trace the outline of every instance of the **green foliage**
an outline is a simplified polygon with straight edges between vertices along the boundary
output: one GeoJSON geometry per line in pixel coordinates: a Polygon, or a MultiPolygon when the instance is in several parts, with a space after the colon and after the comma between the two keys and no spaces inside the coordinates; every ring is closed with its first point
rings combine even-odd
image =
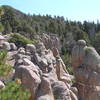
{"type": "Polygon", "coordinates": [[[96,49],[99,54],[100,54],[100,31],[97,33],[96,34],[92,39],[92,44],[96,49]]]}
{"type": "Polygon", "coordinates": [[[29,91],[22,88],[21,85],[15,82],[8,82],[7,81],[6,86],[4,89],[0,90],[0,100],[28,100],[30,95],[29,91]]]}
{"type": "Polygon", "coordinates": [[[0,53],[0,76],[8,76],[11,71],[12,71],[12,67],[9,65],[7,65],[5,64],[7,55],[7,51],[3,50],[1,50],[0,53]]]}
{"type": "Polygon", "coordinates": [[[16,44],[16,46],[21,47],[25,47],[27,43],[28,44],[34,43],[34,42],[22,35],[17,33],[14,34],[13,35],[12,33],[11,38],[7,41],[12,42],[16,44]]]}
{"type": "Polygon", "coordinates": [[[1,8],[0,6],[0,19],[1,17],[4,13],[2,6],[1,8]]]}
{"type": "Polygon", "coordinates": [[[4,64],[3,64],[1,65],[0,66],[0,76],[7,77],[8,77],[8,76],[12,70],[12,66],[4,64]]]}
{"type": "Polygon", "coordinates": [[[87,33],[81,30],[77,27],[74,27],[72,31],[73,33],[74,38],[76,41],[82,39],[87,41],[85,42],[89,42],[89,39],[87,34],[85,34],[87,33]]]}
{"type": "Polygon", "coordinates": [[[0,50],[0,65],[5,64],[6,59],[7,55],[7,51],[3,50],[0,50]]]}
{"type": "Polygon", "coordinates": [[[2,24],[0,22],[0,32],[3,32],[4,30],[4,28],[2,24]]]}
{"type": "Polygon", "coordinates": [[[2,8],[1,6],[0,9],[0,32],[3,32],[4,30],[4,28],[1,22],[1,17],[4,13],[3,9],[2,8]]]}
{"type": "Polygon", "coordinates": [[[4,30],[3,26],[1,22],[1,17],[3,13],[3,10],[1,6],[0,8],[0,32],[3,32],[4,30]]]}
{"type": "Polygon", "coordinates": [[[18,28],[19,23],[15,15],[16,14],[14,14],[12,9],[8,7],[3,7],[2,5],[2,8],[4,12],[4,13],[1,17],[1,23],[3,24],[4,28],[3,34],[4,32],[6,34],[9,33],[9,30],[13,32],[16,32],[17,26],[18,28]],[[6,32],[7,32],[8,33],[6,33],[6,32]]]}
{"type": "MultiPolygon", "coordinates": [[[[0,90],[0,100],[28,100],[28,99],[30,95],[28,91],[26,90],[24,90],[20,87],[22,86],[15,82],[8,82],[7,81],[6,86],[4,89],[0,90]]],[[[0,78],[4,79],[5,80],[9,80],[10,76],[11,73],[13,69],[12,66],[8,65],[5,64],[6,59],[7,55],[7,51],[3,50],[1,50],[0,53],[0,78]]]]}
{"type": "Polygon", "coordinates": [[[73,74],[73,70],[71,64],[71,55],[67,53],[63,55],[62,54],[62,58],[66,66],[67,71],[71,74],[73,74]]]}
{"type": "Polygon", "coordinates": [[[7,29],[3,32],[6,33],[8,34],[12,32],[12,29],[8,21],[5,22],[5,27],[3,28],[7,29]]]}

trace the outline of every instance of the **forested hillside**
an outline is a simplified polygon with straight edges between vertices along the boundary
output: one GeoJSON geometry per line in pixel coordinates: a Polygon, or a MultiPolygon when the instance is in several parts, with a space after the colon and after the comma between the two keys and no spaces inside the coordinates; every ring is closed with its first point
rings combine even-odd
{"type": "MultiPolygon", "coordinates": [[[[69,72],[72,73],[72,70],[70,68],[71,64],[70,57],[70,53],[73,46],[76,42],[77,40],[82,39],[86,40],[88,45],[91,45],[95,47],[98,53],[100,53],[100,47],[97,45],[100,45],[100,25],[99,20],[97,23],[84,21],[83,23],[74,21],[74,22],[64,18],[63,16],[57,16],[51,17],[51,15],[41,16],[42,15],[38,15],[32,14],[34,15],[29,14],[25,14],[20,11],[13,8],[9,6],[5,6],[0,7],[1,16],[0,21],[0,30],[3,34],[16,33],[20,33],[20,34],[25,36],[32,40],[34,39],[36,35],[39,35],[45,33],[50,35],[51,34],[55,34],[60,38],[61,42],[61,54],[64,61],[66,65],[69,72]]],[[[18,39],[17,41],[19,41],[18,39]]]]}
{"type": "MultiPolygon", "coordinates": [[[[51,17],[51,15],[41,16],[42,15],[38,15],[32,14],[34,15],[26,14],[25,14],[9,6],[2,6],[1,9],[2,15],[0,21],[0,26],[2,26],[1,31],[4,33],[2,34],[7,34],[12,32],[15,33],[19,33],[26,36],[31,39],[34,39],[34,37],[36,34],[40,34],[44,33],[51,34],[51,33],[56,34],[59,36],[62,43],[62,47],[65,47],[71,43],[75,40],[84,39],[90,44],[92,43],[97,49],[97,51],[99,51],[97,46],[99,43],[100,25],[99,20],[96,25],[94,22],[90,22],[84,21],[83,23],[74,21],[75,22],[67,20],[69,19],[64,19],[64,17],[62,16],[57,16],[51,17]]],[[[62,48],[63,52],[66,51],[66,48],[62,48]]]]}

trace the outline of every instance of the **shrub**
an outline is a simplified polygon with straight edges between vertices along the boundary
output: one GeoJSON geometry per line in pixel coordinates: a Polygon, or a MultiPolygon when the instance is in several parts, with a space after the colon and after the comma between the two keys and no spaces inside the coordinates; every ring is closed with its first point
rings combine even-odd
{"type": "Polygon", "coordinates": [[[62,54],[62,58],[66,66],[66,68],[69,73],[69,74],[73,74],[73,70],[71,64],[71,55],[67,53],[63,55],[62,54]]]}
{"type": "Polygon", "coordinates": [[[100,55],[100,45],[99,47],[100,43],[100,30],[99,32],[95,34],[95,35],[92,39],[92,44],[100,55]]]}
{"type": "Polygon", "coordinates": [[[6,86],[4,89],[0,90],[0,100],[28,100],[30,95],[29,91],[25,89],[22,88],[21,85],[15,82],[8,82],[7,81],[6,86]]]}
{"type": "Polygon", "coordinates": [[[0,22],[0,32],[3,32],[4,30],[4,28],[2,24],[0,22]]]}
{"type": "Polygon", "coordinates": [[[7,55],[7,51],[5,50],[1,50],[0,53],[0,65],[5,63],[7,55]]]}
{"type": "Polygon", "coordinates": [[[0,65],[0,77],[3,76],[4,77],[8,77],[13,68],[12,67],[12,66],[4,64],[2,65],[0,65]]]}
{"type": "Polygon", "coordinates": [[[34,42],[24,36],[20,34],[16,33],[15,33],[13,34],[12,34],[10,39],[7,41],[15,43],[17,47],[25,47],[27,43],[28,44],[32,44],[34,42]]]}
{"type": "Polygon", "coordinates": [[[0,53],[0,77],[4,76],[2,77],[8,77],[10,72],[12,71],[12,66],[8,65],[5,64],[7,55],[7,51],[3,50],[1,50],[0,53]]]}

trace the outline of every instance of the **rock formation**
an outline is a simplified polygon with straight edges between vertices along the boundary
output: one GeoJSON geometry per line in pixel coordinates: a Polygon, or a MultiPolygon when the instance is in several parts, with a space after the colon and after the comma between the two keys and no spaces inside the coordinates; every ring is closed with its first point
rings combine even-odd
{"type": "Polygon", "coordinates": [[[1,80],[0,82],[0,89],[5,88],[5,86],[3,82],[1,80]]]}
{"type": "Polygon", "coordinates": [[[76,85],[78,89],[78,92],[79,100],[99,100],[100,84],[99,77],[100,79],[100,57],[99,55],[93,47],[88,47],[86,46],[86,42],[83,40],[79,40],[76,46],[74,46],[72,53],[72,64],[74,69],[74,73],[76,80],[76,85]]]}
{"type": "Polygon", "coordinates": [[[5,42],[5,38],[1,35],[0,36],[0,47],[2,47],[2,43],[4,43],[5,42]]]}
{"type": "Polygon", "coordinates": [[[52,90],[50,81],[48,77],[48,75],[44,74],[43,74],[41,78],[41,83],[37,92],[36,99],[34,100],[54,100],[54,96],[52,90]]]}
{"type": "Polygon", "coordinates": [[[23,58],[22,61],[23,62],[19,65],[18,66],[15,71],[15,73],[14,78],[18,78],[21,79],[22,85],[23,87],[29,89],[31,93],[32,97],[32,100],[34,100],[36,93],[36,91],[41,81],[39,73],[38,67],[31,62],[31,61],[26,58],[23,58]]]}
{"type": "Polygon", "coordinates": [[[22,82],[23,87],[28,88],[30,90],[31,94],[30,100],[34,100],[34,98],[36,98],[35,100],[56,100],[58,99],[54,99],[54,94],[55,92],[54,87],[58,88],[58,91],[60,94],[61,90],[59,88],[61,84],[62,94],[59,95],[61,96],[60,100],[77,100],[77,96],[71,91],[71,83],[72,85],[71,79],[73,78],[67,71],[65,67],[65,65],[62,59],[61,58],[57,48],[52,49],[46,49],[45,45],[41,42],[39,42],[35,45],[31,44],[27,44],[26,48],[19,48],[16,56],[15,57],[15,74],[13,78],[20,78],[22,82]],[[56,55],[54,52],[51,51],[55,49],[56,55]],[[56,82],[58,83],[56,87],[56,82]],[[65,91],[64,93],[62,92],[65,91]],[[68,93],[68,97],[67,95],[68,93]],[[28,83],[29,82],[31,83],[28,83]]]}
{"type": "Polygon", "coordinates": [[[44,33],[41,35],[36,37],[36,40],[39,40],[40,42],[44,42],[42,43],[47,47],[45,48],[50,49],[53,50],[51,49],[56,48],[60,51],[61,51],[61,47],[60,40],[57,35],[53,34],[48,35],[44,33]]]}
{"type": "MultiPolygon", "coordinates": [[[[6,41],[8,40],[3,40],[1,44],[0,49],[4,49],[7,50],[8,54],[7,55],[7,59],[6,64],[13,66],[14,70],[13,71],[13,76],[12,80],[16,80],[17,78],[21,80],[21,82],[20,82],[23,88],[27,88],[30,92],[31,96],[29,99],[30,100],[68,100],[78,100],[77,95],[77,89],[74,87],[72,87],[72,79],[74,79],[74,77],[67,72],[66,67],[61,57],[59,52],[60,50],[59,45],[60,47],[59,40],[55,35],[53,38],[53,35],[51,36],[44,34],[44,39],[41,39],[41,36],[39,40],[36,44],[27,44],[26,47],[22,47],[18,48],[14,43],[10,43],[6,41]]],[[[1,85],[3,86],[2,83],[1,85]]]]}

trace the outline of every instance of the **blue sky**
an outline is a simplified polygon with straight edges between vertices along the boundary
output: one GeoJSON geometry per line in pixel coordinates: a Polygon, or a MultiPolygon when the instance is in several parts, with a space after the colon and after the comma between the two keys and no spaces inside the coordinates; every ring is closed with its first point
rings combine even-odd
{"type": "Polygon", "coordinates": [[[95,21],[96,23],[97,19],[100,20],[100,0],[0,0],[0,5],[9,5],[26,13],[37,14],[39,14],[44,15],[49,14],[53,16],[54,15],[59,16],[57,15],[61,16],[65,16],[63,17],[70,19],[68,20],[85,21],[83,20],[91,21],[95,21]]]}

